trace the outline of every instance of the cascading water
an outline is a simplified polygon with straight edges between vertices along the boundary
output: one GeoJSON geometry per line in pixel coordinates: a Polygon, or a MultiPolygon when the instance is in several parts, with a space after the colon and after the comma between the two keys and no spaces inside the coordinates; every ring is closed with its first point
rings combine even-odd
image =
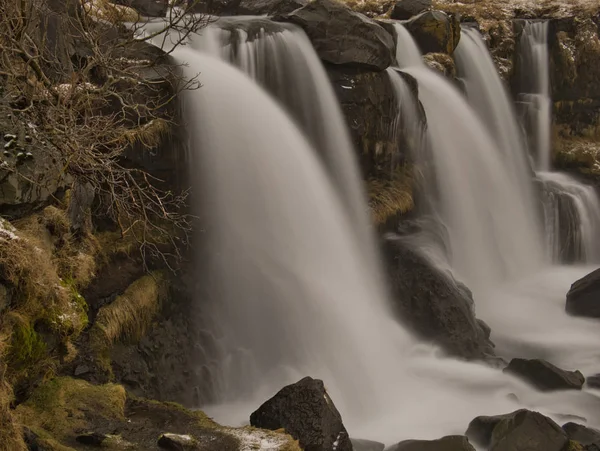
{"type": "Polygon", "coordinates": [[[519,68],[527,68],[520,70],[519,85],[522,92],[518,97],[525,108],[525,116],[529,122],[537,157],[537,177],[540,183],[544,214],[544,222],[549,254],[555,262],[600,262],[599,246],[593,238],[600,228],[600,213],[598,209],[600,202],[594,189],[579,182],[568,175],[551,172],[551,106],[548,46],[547,42],[548,26],[547,21],[529,21],[525,24],[519,44],[519,68]],[[530,76],[532,70],[535,76],[530,76]]]}
{"type": "MultiPolygon", "coordinates": [[[[549,413],[572,413],[592,418],[597,405],[583,393],[541,394],[500,372],[481,365],[438,358],[429,346],[419,345],[392,318],[378,272],[372,240],[356,240],[371,235],[366,222],[354,221],[353,215],[368,209],[361,195],[354,199],[358,208],[350,208],[342,193],[343,179],[334,177],[336,161],[320,157],[297,115],[292,115],[299,125],[258,85],[236,68],[198,50],[179,48],[172,54],[189,77],[200,73],[202,88],[187,93],[185,114],[191,135],[190,173],[194,182],[195,199],[206,220],[206,231],[200,234],[210,259],[202,278],[210,292],[210,307],[220,351],[213,374],[218,405],[202,407],[228,424],[246,422],[250,412],[284,385],[307,375],[322,378],[341,412],[350,434],[392,443],[401,439],[430,438],[463,433],[468,422],[477,415],[505,413],[524,405],[549,413]],[[520,405],[505,397],[509,393],[517,393],[520,405]]],[[[507,175],[499,150],[493,157],[494,142],[457,91],[442,86],[443,80],[416,66],[409,71],[419,78],[436,140],[431,146],[444,145],[439,140],[447,135],[458,160],[446,167],[446,157],[436,156],[438,172],[452,173],[442,183],[456,184],[449,198],[457,202],[456,209],[475,221],[465,223],[444,208],[454,234],[450,241],[464,253],[465,232],[456,228],[466,226],[478,245],[485,246],[492,262],[478,261],[487,271],[499,266],[510,275],[524,263],[510,261],[516,251],[499,225],[517,233],[504,215],[517,212],[516,224],[523,225],[522,204],[512,211],[506,196],[495,192],[507,175]],[[430,106],[436,94],[450,97],[439,109],[430,106]],[[437,124],[451,118],[456,130],[437,124]],[[483,156],[471,155],[463,146],[482,152],[483,156]],[[495,164],[497,173],[489,173],[486,166],[495,164]],[[498,240],[508,249],[493,249],[498,240]],[[462,114],[469,127],[458,122],[462,114]],[[478,183],[470,193],[468,183],[478,183]],[[493,204],[482,206],[484,197],[493,204]],[[490,185],[491,195],[481,188],[490,185]]],[[[562,294],[575,277],[574,273],[541,282],[546,298],[553,301],[551,313],[563,320],[562,294]]],[[[568,343],[586,350],[595,348],[596,339],[581,345],[593,324],[571,318],[580,334],[568,343]]],[[[574,357],[563,344],[554,362],[560,364],[574,357]]],[[[352,153],[344,153],[345,165],[355,165],[352,153]]],[[[327,82],[318,79],[319,89],[332,89],[327,82]]],[[[212,40],[210,49],[218,49],[218,40],[212,40]]],[[[358,176],[351,181],[360,187],[358,176]]]]}
{"type": "MultiPolygon", "coordinates": [[[[434,168],[435,179],[428,182],[430,187],[436,185],[429,197],[439,196],[434,206],[437,214],[444,223],[448,231],[451,266],[477,294],[504,281],[521,276],[537,268],[543,255],[542,243],[536,222],[532,198],[523,192],[527,183],[521,155],[507,144],[506,155],[502,156],[491,135],[458,90],[440,75],[426,68],[420,58],[408,57],[418,51],[412,38],[401,25],[397,24],[398,48],[403,50],[396,56],[404,71],[416,78],[419,86],[419,98],[427,114],[429,152],[434,168]]],[[[502,116],[502,112],[495,112],[496,117],[491,122],[502,116]]]]}

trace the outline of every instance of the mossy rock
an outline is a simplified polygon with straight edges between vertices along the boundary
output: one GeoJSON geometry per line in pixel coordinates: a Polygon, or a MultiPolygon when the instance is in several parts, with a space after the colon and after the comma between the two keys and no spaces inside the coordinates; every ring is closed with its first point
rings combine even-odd
{"type": "Polygon", "coordinates": [[[406,23],[406,27],[410,32],[416,41],[422,53],[444,53],[451,55],[457,46],[460,39],[460,24],[456,17],[441,11],[427,11],[415,17],[406,23]]]}
{"type": "Polygon", "coordinates": [[[77,442],[77,437],[83,434],[95,434],[103,438],[102,447],[119,451],[140,451],[159,450],[158,439],[165,433],[190,436],[192,442],[198,445],[194,449],[200,451],[237,451],[241,449],[260,449],[260,443],[269,443],[273,451],[300,451],[297,442],[284,433],[262,430],[248,427],[236,429],[220,426],[200,411],[190,411],[177,404],[128,397],[124,388],[118,384],[93,385],[85,381],[66,377],[60,377],[49,381],[36,389],[30,398],[16,409],[16,419],[35,434],[39,444],[52,451],[65,451],[89,449],[77,442]]]}

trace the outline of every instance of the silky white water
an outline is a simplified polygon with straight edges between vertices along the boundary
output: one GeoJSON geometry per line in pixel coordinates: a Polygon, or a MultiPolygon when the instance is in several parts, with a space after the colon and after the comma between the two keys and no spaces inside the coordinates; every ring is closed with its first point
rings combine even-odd
{"type": "MultiPolygon", "coordinates": [[[[417,343],[391,316],[371,240],[359,241],[371,233],[366,225],[357,220],[342,193],[343,180],[332,175],[332,162],[320,157],[298,119],[247,75],[231,65],[194,49],[180,48],[173,53],[189,77],[200,73],[202,88],[186,93],[185,116],[190,134],[190,173],[193,183],[195,205],[205,219],[199,236],[207,250],[206,273],[198,275],[211,293],[206,306],[215,322],[218,356],[212,372],[218,404],[202,408],[226,424],[246,423],[251,412],[286,384],[307,375],[323,379],[351,435],[391,443],[408,438],[435,438],[449,434],[463,434],[470,420],[478,415],[505,413],[525,405],[549,414],[566,413],[598,419],[599,403],[590,392],[539,394],[520,382],[489,367],[439,357],[431,347],[417,343]],[[506,398],[509,393],[516,393],[519,403],[506,398]]],[[[408,71],[421,81],[421,97],[432,129],[440,138],[431,145],[447,145],[439,140],[445,135],[452,143],[449,156],[435,155],[438,169],[445,168],[441,183],[450,188],[438,201],[451,238],[452,267],[461,266],[460,274],[482,274],[479,283],[490,297],[475,302],[500,306],[498,318],[484,317],[494,329],[493,338],[506,357],[524,354],[521,343],[533,354],[540,353],[558,365],[577,364],[584,372],[595,372],[594,354],[599,335],[591,323],[564,315],[564,296],[570,284],[590,268],[539,269],[532,278],[520,278],[541,258],[536,252],[526,253],[518,246],[533,247],[521,234],[529,232],[523,203],[510,204],[519,188],[501,192],[507,176],[502,151],[459,93],[441,85],[443,80],[421,66],[408,71]],[[430,106],[437,93],[448,99],[435,107],[430,106]],[[558,335],[573,330],[580,331],[559,343],[558,335]],[[471,249],[465,244],[471,240],[485,249],[471,249]],[[472,222],[459,218],[454,210],[462,211],[472,222]],[[496,173],[487,170],[487,165],[495,165],[496,173]]],[[[361,195],[354,200],[366,216],[367,206],[361,195]]],[[[342,154],[354,165],[352,152],[342,154]]],[[[350,181],[360,187],[359,176],[350,181]]]]}

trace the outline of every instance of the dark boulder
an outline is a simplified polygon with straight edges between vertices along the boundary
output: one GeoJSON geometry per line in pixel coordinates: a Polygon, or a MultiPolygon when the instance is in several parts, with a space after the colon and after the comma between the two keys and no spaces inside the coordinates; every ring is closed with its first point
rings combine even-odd
{"type": "Polygon", "coordinates": [[[342,4],[332,0],[317,0],[289,14],[278,16],[276,20],[291,22],[296,24],[304,29],[311,41],[317,53],[322,60],[332,64],[345,65],[381,71],[390,66],[394,60],[395,46],[393,37],[380,25],[363,15],[354,11],[342,4]]]}
{"type": "Polygon", "coordinates": [[[193,12],[225,16],[248,15],[266,15],[270,16],[290,13],[295,10],[304,6],[307,4],[307,0],[204,0],[192,5],[193,12]]]}
{"type": "Polygon", "coordinates": [[[382,443],[368,440],[360,439],[350,439],[353,447],[353,451],[383,451],[386,446],[382,443]]]}
{"type": "Polygon", "coordinates": [[[460,23],[456,17],[441,11],[428,11],[418,15],[406,23],[405,26],[414,38],[423,54],[430,53],[445,53],[451,55],[454,51],[460,39],[460,23]]]}
{"type": "Polygon", "coordinates": [[[482,358],[493,353],[493,344],[485,337],[489,332],[481,327],[474,314],[472,294],[464,285],[453,279],[451,275],[438,269],[409,245],[406,238],[388,238],[384,243],[384,254],[389,276],[395,310],[400,319],[418,335],[439,345],[450,354],[470,359],[482,358]]]}
{"type": "Polygon", "coordinates": [[[572,422],[564,424],[562,428],[567,435],[569,439],[580,443],[585,446],[594,445],[600,448],[600,431],[595,429],[586,427],[572,422]]]}
{"type": "Polygon", "coordinates": [[[516,412],[507,418],[502,419],[495,427],[492,433],[490,451],[562,451],[568,441],[566,434],[556,423],[549,418],[537,412],[522,410],[516,412]]]}
{"type": "Polygon", "coordinates": [[[398,0],[395,5],[391,13],[391,18],[397,20],[406,20],[418,14],[431,9],[432,5],[431,0],[398,0]]]}
{"type": "Polygon", "coordinates": [[[337,410],[327,392],[322,381],[306,377],[296,383],[286,386],[264,404],[250,416],[250,424],[255,427],[272,430],[284,428],[286,432],[299,441],[301,448],[312,451],[330,451],[334,449],[334,442],[336,451],[352,451],[352,445],[342,421],[341,415],[337,410]]]}
{"type": "Polygon", "coordinates": [[[447,436],[437,440],[409,440],[401,442],[387,449],[386,451],[475,451],[475,449],[469,442],[468,438],[464,436],[457,435],[453,436],[447,436]]]}
{"type": "Polygon", "coordinates": [[[504,372],[518,376],[542,391],[547,391],[573,389],[580,390],[585,382],[584,376],[578,371],[567,371],[559,368],[544,360],[538,359],[526,359],[514,358],[504,370],[504,372]]]}
{"type": "Polygon", "coordinates": [[[116,4],[126,6],[134,9],[144,16],[151,17],[165,17],[168,9],[168,0],[110,0],[116,4]]]}
{"type": "Polygon", "coordinates": [[[491,451],[562,451],[568,441],[566,433],[552,420],[537,412],[522,409],[512,413],[498,416],[484,416],[475,418],[469,425],[466,434],[474,444],[491,451]]]}
{"type": "Polygon", "coordinates": [[[587,386],[591,388],[596,388],[596,389],[600,388],[600,374],[596,374],[586,378],[587,386]]]}
{"type": "Polygon", "coordinates": [[[567,295],[566,308],[567,313],[576,316],[582,316],[596,318],[600,318],[600,269],[598,269],[573,283],[567,295]]]}
{"type": "Polygon", "coordinates": [[[88,446],[101,447],[107,438],[108,437],[104,434],[92,432],[90,433],[82,434],[77,436],[76,439],[77,442],[88,446]]]}

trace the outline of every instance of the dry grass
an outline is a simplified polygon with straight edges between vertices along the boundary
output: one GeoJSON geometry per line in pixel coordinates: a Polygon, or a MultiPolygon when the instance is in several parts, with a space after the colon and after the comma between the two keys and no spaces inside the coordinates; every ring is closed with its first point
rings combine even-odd
{"type": "Polygon", "coordinates": [[[124,340],[137,340],[144,336],[153,319],[154,319],[167,295],[167,281],[165,275],[161,272],[155,272],[142,277],[130,285],[125,292],[110,304],[101,308],[97,316],[96,321],[90,332],[90,339],[96,350],[101,352],[116,342],[124,340]]]}
{"type": "Polygon", "coordinates": [[[367,188],[373,221],[378,225],[383,224],[390,218],[399,214],[404,214],[414,209],[413,190],[414,179],[412,167],[404,166],[395,172],[391,179],[371,179],[367,181],[367,188]]]}

